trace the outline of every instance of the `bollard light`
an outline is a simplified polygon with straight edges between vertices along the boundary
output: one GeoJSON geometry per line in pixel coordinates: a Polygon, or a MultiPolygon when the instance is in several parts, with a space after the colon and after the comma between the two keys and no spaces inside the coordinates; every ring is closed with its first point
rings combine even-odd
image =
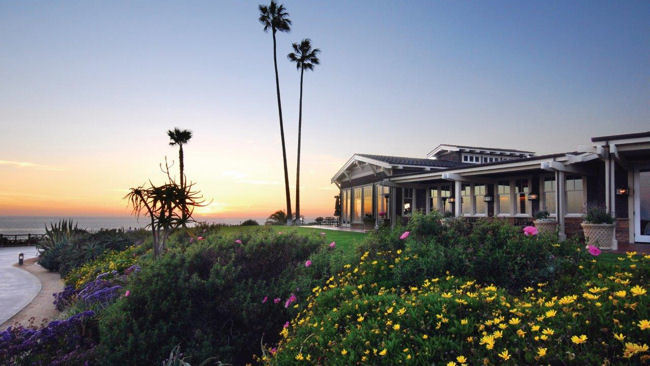
{"type": "Polygon", "coordinates": [[[23,253],[19,253],[18,259],[18,263],[19,265],[23,265],[24,259],[24,255],[23,253]]]}

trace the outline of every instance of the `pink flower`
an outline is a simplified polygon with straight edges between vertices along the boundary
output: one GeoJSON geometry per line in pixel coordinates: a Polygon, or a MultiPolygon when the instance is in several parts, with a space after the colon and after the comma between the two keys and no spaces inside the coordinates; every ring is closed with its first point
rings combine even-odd
{"type": "Polygon", "coordinates": [[[278,348],[274,347],[270,349],[270,353],[273,355],[275,355],[276,351],[277,353],[277,349],[278,348]]]}
{"type": "Polygon", "coordinates": [[[124,295],[126,297],[128,297],[130,294],[130,290],[127,290],[124,295]]]}
{"type": "Polygon", "coordinates": [[[321,232],[320,234],[321,236],[325,236],[327,234],[325,232],[321,232]]]}
{"type": "Polygon", "coordinates": [[[291,304],[297,300],[296,296],[292,293],[288,299],[286,301],[284,305],[287,309],[291,304]]]}
{"type": "Polygon", "coordinates": [[[274,304],[278,304],[281,300],[281,298],[276,298],[273,300],[274,304]]]}
{"type": "Polygon", "coordinates": [[[204,237],[200,236],[198,236],[197,238],[197,242],[198,241],[204,240],[204,237]]]}
{"type": "Polygon", "coordinates": [[[528,226],[524,227],[523,231],[526,237],[527,236],[535,236],[538,234],[538,230],[536,227],[532,226],[528,226]]]}
{"type": "Polygon", "coordinates": [[[234,243],[241,244],[242,244],[242,241],[239,239],[238,239],[234,241],[236,242],[234,243]]]}
{"type": "Polygon", "coordinates": [[[599,248],[592,245],[588,245],[587,248],[589,252],[592,256],[598,256],[601,254],[601,250],[599,248]]]}
{"type": "Polygon", "coordinates": [[[283,326],[283,328],[286,328],[284,329],[288,328],[290,323],[289,322],[288,320],[283,326]]]}
{"type": "Polygon", "coordinates": [[[191,244],[194,240],[194,239],[192,236],[189,241],[191,244]]]}
{"type": "Polygon", "coordinates": [[[307,267],[311,266],[312,262],[311,260],[307,260],[305,263],[305,267],[307,267]]]}
{"type": "Polygon", "coordinates": [[[330,243],[329,246],[330,248],[334,249],[336,247],[336,243],[334,241],[330,243]]]}
{"type": "Polygon", "coordinates": [[[262,303],[266,303],[268,299],[268,296],[265,296],[262,301],[262,303]]]}
{"type": "Polygon", "coordinates": [[[405,240],[410,234],[410,232],[409,231],[405,231],[400,237],[401,240],[405,240]]]}
{"type": "Polygon", "coordinates": [[[279,231],[281,232],[278,232],[279,235],[282,235],[283,232],[279,231]]]}

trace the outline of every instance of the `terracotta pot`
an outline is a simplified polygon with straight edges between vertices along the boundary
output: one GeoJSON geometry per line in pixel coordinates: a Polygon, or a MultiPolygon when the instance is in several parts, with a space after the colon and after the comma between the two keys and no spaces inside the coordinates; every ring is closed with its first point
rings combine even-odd
{"type": "Polygon", "coordinates": [[[534,224],[540,233],[549,234],[557,234],[558,226],[558,222],[554,220],[550,220],[546,219],[548,220],[534,220],[534,224]]]}
{"type": "Polygon", "coordinates": [[[605,250],[617,250],[617,243],[615,239],[615,224],[594,224],[583,222],[581,225],[583,229],[585,238],[588,245],[592,245],[605,250]]]}

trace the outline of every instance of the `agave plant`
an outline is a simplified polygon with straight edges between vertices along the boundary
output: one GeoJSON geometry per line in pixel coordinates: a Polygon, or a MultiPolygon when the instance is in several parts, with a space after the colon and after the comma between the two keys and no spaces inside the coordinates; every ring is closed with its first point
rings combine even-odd
{"type": "Polygon", "coordinates": [[[50,227],[45,227],[46,232],[44,240],[41,240],[37,247],[41,253],[41,254],[58,246],[59,245],[63,245],[71,242],[76,238],[86,233],[86,231],[78,228],[78,224],[71,219],[67,220],[63,219],[54,223],[50,223],[50,227]]]}

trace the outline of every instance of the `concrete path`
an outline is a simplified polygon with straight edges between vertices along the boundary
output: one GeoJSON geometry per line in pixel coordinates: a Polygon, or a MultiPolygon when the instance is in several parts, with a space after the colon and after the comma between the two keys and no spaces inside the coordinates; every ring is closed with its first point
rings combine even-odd
{"type": "Polygon", "coordinates": [[[12,266],[18,261],[18,253],[24,253],[25,259],[36,257],[38,254],[36,248],[32,246],[25,247],[0,248],[0,325],[8,320],[31,302],[41,289],[41,283],[35,275],[12,266]]]}

